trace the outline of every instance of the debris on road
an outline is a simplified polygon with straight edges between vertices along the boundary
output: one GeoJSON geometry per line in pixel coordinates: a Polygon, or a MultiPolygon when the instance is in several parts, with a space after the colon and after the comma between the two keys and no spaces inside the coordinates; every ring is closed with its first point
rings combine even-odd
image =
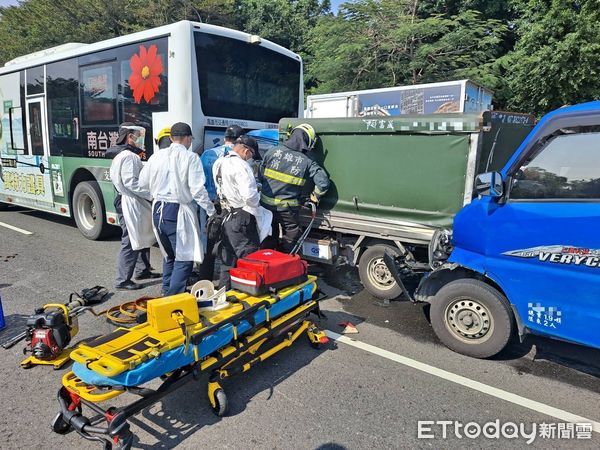
{"type": "Polygon", "coordinates": [[[355,325],[350,322],[342,322],[338,323],[338,325],[345,328],[342,330],[342,334],[358,334],[359,332],[355,325]]]}

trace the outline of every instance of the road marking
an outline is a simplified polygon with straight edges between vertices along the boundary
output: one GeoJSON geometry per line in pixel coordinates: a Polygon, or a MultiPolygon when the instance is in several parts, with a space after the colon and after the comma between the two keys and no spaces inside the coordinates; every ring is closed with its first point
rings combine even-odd
{"type": "Polygon", "coordinates": [[[0,222],[0,226],[13,230],[26,235],[32,235],[33,233],[11,225],[7,224],[3,222],[0,222]]]}
{"type": "Polygon", "coordinates": [[[412,359],[348,337],[328,330],[324,330],[329,338],[334,340],[365,351],[415,369],[452,382],[492,396],[561,420],[565,422],[578,423],[591,423],[594,432],[600,433],[600,422],[595,421],[515,394],[485,384],[412,359]]]}

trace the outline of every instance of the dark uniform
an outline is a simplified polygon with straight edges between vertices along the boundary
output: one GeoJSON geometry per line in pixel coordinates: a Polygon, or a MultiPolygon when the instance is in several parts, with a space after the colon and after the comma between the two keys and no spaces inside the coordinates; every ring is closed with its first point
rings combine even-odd
{"type": "Polygon", "coordinates": [[[289,252],[302,233],[299,221],[299,210],[301,198],[307,182],[312,181],[314,187],[311,195],[312,199],[318,201],[328,190],[330,181],[324,169],[304,153],[310,148],[308,135],[304,130],[296,128],[286,142],[269,150],[264,157],[259,170],[259,177],[262,184],[261,201],[262,205],[273,212],[273,233],[274,237],[279,237],[279,225],[283,230],[282,249],[289,252]]]}

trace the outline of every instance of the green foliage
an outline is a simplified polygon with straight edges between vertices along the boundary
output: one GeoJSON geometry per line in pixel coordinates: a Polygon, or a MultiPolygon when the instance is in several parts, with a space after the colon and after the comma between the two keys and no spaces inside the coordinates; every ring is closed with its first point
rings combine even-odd
{"type": "Polygon", "coordinates": [[[518,38],[514,51],[509,53],[500,61],[501,73],[505,86],[507,107],[522,110],[535,112],[540,114],[567,104],[571,104],[600,98],[600,11],[597,0],[568,1],[564,0],[530,0],[517,2],[517,8],[521,14],[521,19],[516,22],[518,38]]]}
{"type": "Polygon", "coordinates": [[[90,43],[166,24],[185,19],[196,20],[200,17],[202,21],[225,26],[237,26],[237,22],[231,19],[235,14],[235,0],[155,0],[150,2],[146,0],[27,0],[21,2],[19,6],[0,7],[0,61],[6,61],[18,56],[69,42],[77,42],[90,43]]]}
{"type": "Polygon", "coordinates": [[[484,19],[478,11],[465,10],[451,16],[439,14],[420,17],[418,13],[419,2],[415,0],[358,0],[352,3],[344,3],[338,17],[322,17],[311,34],[309,48],[314,56],[314,62],[308,66],[308,73],[320,82],[314,92],[330,92],[348,89],[372,88],[461,78],[472,68],[478,67],[495,59],[506,26],[496,19],[484,19]]]}
{"type": "Polygon", "coordinates": [[[241,26],[245,32],[256,34],[279,44],[296,52],[304,53],[307,32],[315,26],[318,18],[328,12],[330,7],[330,0],[238,0],[239,7],[238,14],[241,26]]]}
{"type": "Polygon", "coordinates": [[[484,17],[496,19],[504,21],[508,21],[512,19],[511,15],[510,0],[420,0],[418,4],[417,12],[419,16],[424,18],[435,14],[456,15],[468,10],[472,10],[480,12],[484,17]]]}
{"type": "Polygon", "coordinates": [[[328,92],[470,78],[494,90],[495,107],[539,114],[563,105],[600,98],[600,6],[597,0],[351,0],[342,5],[337,15],[330,13],[330,0],[22,0],[18,6],[0,7],[0,62],[35,51],[69,42],[93,42],[186,19],[230,27],[256,34],[300,53],[305,63],[305,85],[308,92],[328,92]]]}

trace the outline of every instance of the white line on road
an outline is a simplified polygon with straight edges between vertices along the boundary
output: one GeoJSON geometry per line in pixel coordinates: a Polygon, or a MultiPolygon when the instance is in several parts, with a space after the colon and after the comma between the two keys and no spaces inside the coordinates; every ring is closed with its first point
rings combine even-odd
{"type": "Polygon", "coordinates": [[[11,225],[7,224],[3,222],[0,222],[0,226],[13,230],[26,235],[32,235],[33,233],[11,225]]]}
{"type": "Polygon", "coordinates": [[[578,415],[502,390],[438,368],[363,342],[358,341],[331,331],[326,329],[327,336],[337,342],[343,343],[415,369],[455,383],[492,396],[564,421],[574,423],[591,423],[593,431],[600,434],[600,423],[578,415]]]}

